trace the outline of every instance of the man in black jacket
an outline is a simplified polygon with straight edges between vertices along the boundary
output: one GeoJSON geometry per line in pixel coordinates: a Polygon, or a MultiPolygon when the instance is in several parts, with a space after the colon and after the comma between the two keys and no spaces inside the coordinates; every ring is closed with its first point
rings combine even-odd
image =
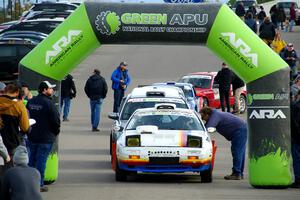
{"type": "Polygon", "coordinates": [[[294,176],[295,178],[294,182],[291,187],[298,188],[300,188],[300,90],[299,90],[295,98],[295,102],[292,103],[291,110],[291,138],[292,144],[291,144],[293,163],[294,176]]]}
{"type": "Polygon", "coordinates": [[[223,112],[225,111],[225,107],[224,100],[226,101],[227,111],[228,112],[230,112],[230,103],[229,99],[230,93],[230,86],[232,77],[232,73],[225,63],[222,63],[222,68],[217,74],[215,78],[215,82],[219,84],[219,88],[220,98],[221,108],[223,112]]]}
{"type": "Polygon", "coordinates": [[[61,111],[63,107],[63,121],[69,121],[68,117],[70,109],[71,101],[71,99],[76,97],[76,90],[75,83],[74,83],[72,75],[68,74],[65,78],[65,79],[61,81],[61,111]]]}
{"type": "Polygon", "coordinates": [[[240,114],[240,96],[243,90],[243,88],[245,85],[245,83],[240,78],[240,77],[233,73],[232,81],[232,85],[234,96],[235,101],[234,108],[233,112],[231,113],[236,114],[240,114]]]}
{"type": "Polygon", "coordinates": [[[90,100],[91,118],[92,131],[100,131],[98,127],[100,120],[101,108],[104,98],[106,98],[107,90],[107,84],[104,78],[100,75],[100,71],[98,69],[94,69],[94,72],[92,76],[90,76],[85,85],[84,89],[86,94],[90,100]]]}
{"type": "Polygon", "coordinates": [[[31,167],[36,167],[41,175],[41,182],[40,184],[42,193],[48,191],[48,188],[44,186],[44,174],[46,166],[46,162],[56,138],[60,131],[60,118],[59,113],[51,97],[54,92],[53,88],[57,85],[51,85],[48,81],[44,81],[40,83],[38,90],[39,94],[35,97],[28,101],[27,105],[30,115],[30,117],[36,120],[36,124],[33,125],[31,131],[28,135],[28,146],[30,150],[29,165],[31,167]]]}

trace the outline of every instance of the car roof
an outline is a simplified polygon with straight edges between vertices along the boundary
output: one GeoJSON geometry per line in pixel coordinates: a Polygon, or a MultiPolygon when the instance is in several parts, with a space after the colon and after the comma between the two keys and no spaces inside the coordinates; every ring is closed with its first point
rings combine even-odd
{"type": "Polygon", "coordinates": [[[136,98],[147,97],[151,97],[152,96],[148,94],[160,93],[163,94],[163,97],[168,98],[182,98],[182,94],[180,92],[180,88],[173,87],[169,87],[149,86],[143,86],[145,87],[141,87],[135,88],[133,89],[130,95],[130,98],[136,98]]]}
{"type": "Polygon", "coordinates": [[[187,86],[193,88],[193,85],[189,83],[175,82],[163,82],[159,83],[155,83],[152,85],[156,85],[161,86],[159,85],[164,86],[187,86]]]}
{"type": "Polygon", "coordinates": [[[17,31],[11,30],[13,31],[8,31],[1,34],[0,37],[4,36],[15,35],[33,35],[43,37],[47,37],[48,35],[44,33],[35,31],[17,31]]]}
{"type": "Polygon", "coordinates": [[[18,44],[22,45],[20,44],[33,45],[37,45],[38,43],[33,41],[29,39],[17,38],[0,38],[0,43],[1,45],[6,44],[4,45],[11,44],[9,45],[18,44]]]}
{"type": "Polygon", "coordinates": [[[66,18],[72,13],[74,12],[72,11],[57,12],[53,11],[39,11],[35,12],[27,17],[24,18],[28,20],[35,19],[42,19],[49,18],[47,19],[63,18],[65,19],[66,18]]]}

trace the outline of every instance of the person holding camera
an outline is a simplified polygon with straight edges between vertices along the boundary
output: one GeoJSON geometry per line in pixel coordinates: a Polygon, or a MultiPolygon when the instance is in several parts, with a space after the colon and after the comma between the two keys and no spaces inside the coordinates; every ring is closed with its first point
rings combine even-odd
{"type": "Polygon", "coordinates": [[[131,81],[130,76],[129,77],[127,66],[129,65],[125,62],[121,62],[119,66],[113,72],[111,76],[112,84],[112,88],[114,91],[114,100],[113,111],[114,113],[118,113],[120,108],[119,109],[123,96],[124,98],[124,93],[131,81]]]}
{"type": "Polygon", "coordinates": [[[70,109],[71,103],[71,99],[76,97],[76,89],[74,81],[72,75],[68,74],[65,78],[65,79],[61,81],[61,111],[63,108],[63,121],[69,121],[68,117],[70,109]]]}

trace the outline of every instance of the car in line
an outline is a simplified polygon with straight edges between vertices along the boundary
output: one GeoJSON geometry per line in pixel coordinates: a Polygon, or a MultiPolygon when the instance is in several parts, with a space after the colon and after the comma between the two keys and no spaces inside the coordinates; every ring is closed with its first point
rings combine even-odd
{"type": "Polygon", "coordinates": [[[6,29],[15,24],[18,23],[18,20],[14,20],[16,21],[12,21],[1,23],[0,26],[0,31],[6,29]]]}
{"type": "Polygon", "coordinates": [[[129,175],[134,175],[138,173],[178,173],[191,172],[200,173],[201,181],[207,183],[212,182],[212,173],[216,147],[214,146],[210,137],[198,113],[194,110],[177,108],[176,105],[171,103],[167,104],[156,104],[154,108],[139,109],[135,111],[128,121],[117,141],[116,156],[113,168],[115,171],[115,181],[126,181],[129,175]]]}
{"type": "Polygon", "coordinates": [[[136,110],[142,108],[149,108],[153,107],[157,104],[162,103],[173,103],[179,108],[189,109],[188,103],[183,95],[178,91],[183,91],[176,88],[171,88],[156,86],[146,86],[134,88],[130,94],[122,100],[119,113],[110,113],[108,116],[109,118],[114,120],[110,135],[110,144],[111,162],[115,161],[116,149],[116,142],[122,132],[119,127],[123,128],[128,120],[134,112],[136,110]]]}
{"type": "Polygon", "coordinates": [[[48,35],[40,32],[32,31],[8,31],[1,34],[0,33],[0,38],[15,38],[28,39],[39,43],[40,42],[45,39],[48,35]]]}
{"type": "Polygon", "coordinates": [[[7,82],[15,80],[18,78],[19,72],[18,66],[21,59],[31,51],[31,50],[39,43],[32,40],[19,38],[0,38],[0,81],[5,82],[7,82]]]}
{"type": "Polygon", "coordinates": [[[30,16],[27,17],[26,20],[40,19],[45,18],[49,19],[60,18],[66,19],[69,15],[73,13],[73,11],[56,12],[44,11],[39,11],[41,12],[36,12],[30,16]]]}
{"type": "MultiPolygon", "coordinates": [[[[196,73],[191,73],[183,76],[178,82],[189,83],[193,85],[196,91],[196,95],[202,97],[202,100],[199,106],[201,108],[205,106],[207,106],[215,108],[221,108],[219,90],[219,85],[214,81],[215,77],[217,74],[217,72],[194,72],[196,73]]],[[[246,91],[246,87],[244,87],[244,89],[240,97],[240,113],[244,113],[246,110],[246,98],[247,96],[246,91]]],[[[230,95],[230,106],[232,106],[233,107],[235,102],[233,92],[231,86],[230,95]]]]}
{"type": "Polygon", "coordinates": [[[170,82],[158,83],[151,84],[154,85],[164,86],[171,87],[177,87],[181,89],[182,89],[183,93],[186,98],[190,108],[195,110],[199,112],[199,99],[202,97],[198,97],[196,96],[196,92],[192,84],[188,83],[183,83],[168,81],[170,82]]]}

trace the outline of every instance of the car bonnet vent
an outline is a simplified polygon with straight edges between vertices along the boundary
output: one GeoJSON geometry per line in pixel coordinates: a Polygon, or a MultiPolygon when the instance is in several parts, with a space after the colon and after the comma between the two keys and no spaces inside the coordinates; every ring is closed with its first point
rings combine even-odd
{"type": "Polygon", "coordinates": [[[149,97],[165,97],[165,93],[160,91],[150,91],[146,93],[146,96],[149,97]]]}

